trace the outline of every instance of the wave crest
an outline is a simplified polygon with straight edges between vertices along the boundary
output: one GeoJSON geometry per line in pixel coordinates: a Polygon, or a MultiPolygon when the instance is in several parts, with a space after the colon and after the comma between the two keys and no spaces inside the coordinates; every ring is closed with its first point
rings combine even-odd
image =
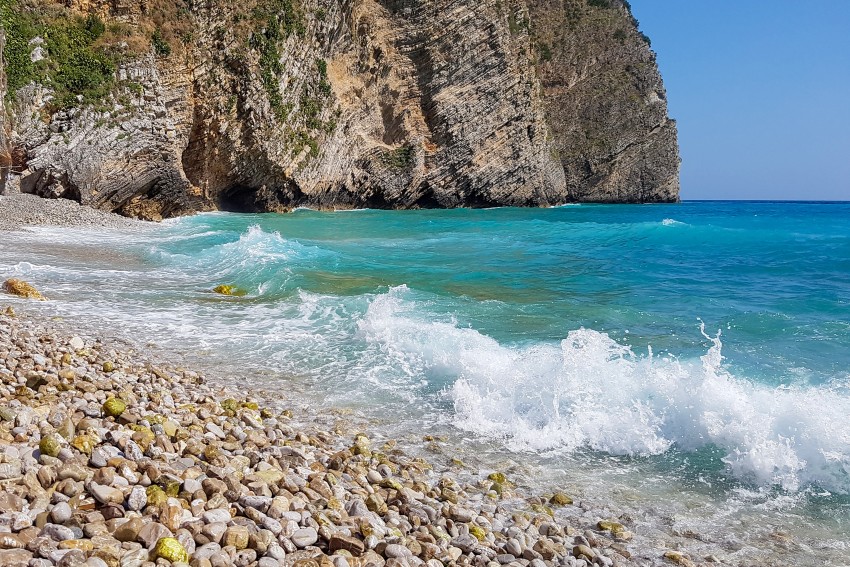
{"type": "Polygon", "coordinates": [[[454,408],[453,423],[457,428],[502,441],[513,451],[573,451],[584,447],[614,455],[655,456],[674,448],[687,452],[711,446],[721,448],[728,471],[740,480],[794,491],[813,484],[835,492],[850,492],[850,430],[842,424],[850,413],[850,395],[841,385],[813,387],[773,388],[736,377],[723,368],[721,335],[710,337],[701,329],[712,345],[699,360],[682,361],[670,356],[638,355],[601,332],[583,328],[571,331],[559,345],[505,346],[471,328],[459,328],[456,323],[429,320],[415,303],[404,299],[407,288],[396,288],[374,300],[359,328],[369,341],[379,343],[386,356],[409,374],[442,379],[454,408]]]}

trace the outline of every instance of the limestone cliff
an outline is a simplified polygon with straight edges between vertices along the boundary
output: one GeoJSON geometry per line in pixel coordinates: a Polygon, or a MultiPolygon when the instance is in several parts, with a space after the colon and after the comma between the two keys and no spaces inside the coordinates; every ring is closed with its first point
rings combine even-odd
{"type": "Polygon", "coordinates": [[[575,201],[626,202],[677,201],[679,160],[674,122],[668,118],[664,89],[650,48],[623,0],[251,0],[235,5],[217,0],[145,0],[70,0],[70,8],[44,0],[1,0],[6,15],[8,93],[6,109],[15,171],[22,191],[76,199],[90,206],[155,219],[209,209],[276,211],[296,206],[401,208],[510,205],[539,206],[575,201]]]}
{"type": "Polygon", "coordinates": [[[6,182],[12,162],[11,153],[11,146],[8,138],[11,128],[11,126],[4,108],[2,104],[6,97],[6,90],[5,61],[3,56],[3,52],[5,47],[5,33],[2,27],[0,27],[0,195],[5,192],[6,182]]]}

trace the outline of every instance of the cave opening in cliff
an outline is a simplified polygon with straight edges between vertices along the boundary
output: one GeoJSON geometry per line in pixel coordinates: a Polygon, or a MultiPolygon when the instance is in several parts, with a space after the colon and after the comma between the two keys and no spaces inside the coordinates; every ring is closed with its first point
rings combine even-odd
{"type": "Polygon", "coordinates": [[[264,212],[257,202],[257,188],[240,185],[234,185],[223,191],[219,194],[218,203],[219,210],[227,212],[242,213],[253,213],[264,212]]]}

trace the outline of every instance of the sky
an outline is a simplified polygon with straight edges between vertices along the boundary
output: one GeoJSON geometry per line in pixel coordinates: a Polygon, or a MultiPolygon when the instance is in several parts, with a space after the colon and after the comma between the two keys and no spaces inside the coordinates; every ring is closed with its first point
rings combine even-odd
{"type": "Polygon", "coordinates": [[[669,115],[677,120],[682,162],[682,200],[707,199],[850,200],[850,0],[631,0],[632,13],[640,21],[640,29],[650,37],[667,91],[669,115]]]}

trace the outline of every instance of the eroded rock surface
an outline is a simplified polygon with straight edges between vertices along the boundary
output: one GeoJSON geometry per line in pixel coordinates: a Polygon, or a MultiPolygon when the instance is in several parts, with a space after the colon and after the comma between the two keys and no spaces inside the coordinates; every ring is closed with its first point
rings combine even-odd
{"type": "MultiPolygon", "coordinates": [[[[402,208],[511,205],[542,206],[578,201],[645,202],[677,200],[679,163],[675,123],[668,118],[664,88],[651,49],[622,0],[351,0],[251,1],[234,5],[216,1],[189,4],[179,17],[188,32],[167,53],[156,49],[120,60],[112,93],[97,104],[82,103],[58,108],[49,87],[32,82],[13,91],[4,120],[9,139],[10,185],[43,196],[71,198],[97,208],[152,220],[201,210],[280,211],[296,206],[402,208]]],[[[67,11],[144,31],[156,14],[148,7],[114,1],[74,1],[67,11]]]]}

